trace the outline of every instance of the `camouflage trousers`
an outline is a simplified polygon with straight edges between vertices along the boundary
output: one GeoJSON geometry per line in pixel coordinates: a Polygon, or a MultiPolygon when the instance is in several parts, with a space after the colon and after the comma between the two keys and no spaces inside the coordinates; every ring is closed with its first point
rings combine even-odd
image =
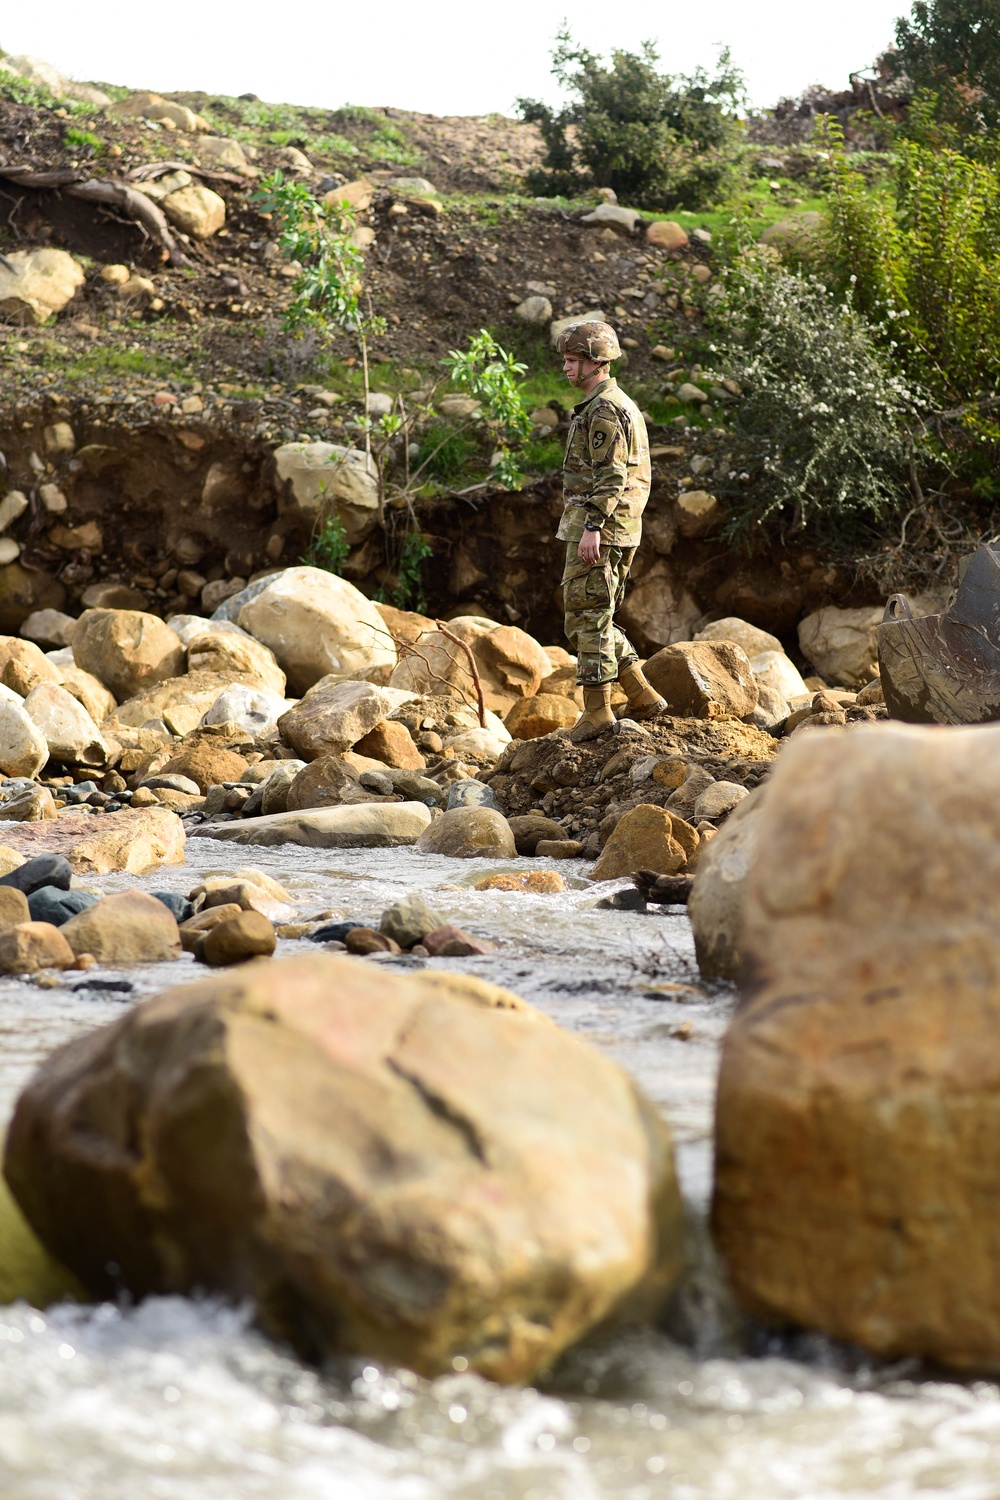
{"type": "Polygon", "coordinates": [[[613,619],[624,598],[625,586],[636,549],[601,545],[599,562],[591,565],[580,562],[576,541],[568,543],[562,583],[564,595],[565,633],[578,660],[577,679],[580,684],[591,685],[607,684],[616,681],[621,668],[638,660],[638,653],[613,619]]]}

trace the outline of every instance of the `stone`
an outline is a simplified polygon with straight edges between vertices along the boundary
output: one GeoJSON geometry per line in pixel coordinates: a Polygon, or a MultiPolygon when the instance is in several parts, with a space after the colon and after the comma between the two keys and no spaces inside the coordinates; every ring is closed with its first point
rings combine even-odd
{"type": "Polygon", "coordinates": [[[766,1321],[816,1328],[883,1358],[914,1357],[971,1371],[1000,1365],[1000,1315],[995,1286],[998,1168],[992,1122],[998,1108],[993,1013],[1000,975],[997,941],[1000,728],[919,727],[890,724],[860,725],[845,736],[802,735],[784,750],[768,789],[743,911],[747,972],[743,1006],[726,1037],[720,1079],[714,1224],[740,1302],[766,1321]]]}
{"type": "Polygon", "coordinates": [[[400,949],[406,950],[422,942],[427,933],[437,930],[445,926],[445,918],[431,906],[421,892],[411,891],[382,912],[379,924],[379,930],[394,941],[400,949]]]}
{"type": "Polygon", "coordinates": [[[193,785],[189,788],[176,787],[177,790],[190,790],[203,793],[212,785],[227,781],[238,782],[247,768],[247,761],[243,756],[223,745],[216,744],[209,740],[203,740],[195,744],[182,746],[178,753],[170,758],[161,769],[161,774],[187,778],[193,785]]]}
{"type": "Polygon", "coordinates": [[[163,198],[161,206],[168,220],[185,233],[198,240],[204,240],[213,237],[226,224],[226,200],[202,183],[192,182],[163,198]]]}
{"type": "Polygon", "coordinates": [[[157,616],[133,610],[88,609],[80,616],[71,646],[76,665],[99,679],[120,702],[183,673],[186,665],[184,650],[177,636],[157,616]]]}
{"type": "Polygon", "coordinates": [[[757,728],[769,731],[785,723],[791,711],[789,701],[763,681],[758,680],[758,704],[749,721],[757,728]]]}
{"type": "Polygon", "coordinates": [[[28,509],[30,503],[23,491],[15,490],[9,490],[0,501],[0,532],[4,531],[28,509]]]}
{"type": "Polygon", "coordinates": [[[701,607],[681,582],[674,564],[666,557],[656,557],[632,586],[619,613],[626,630],[638,646],[652,654],[664,646],[690,640],[692,628],[701,615],[701,607]]]}
{"type": "Polygon", "coordinates": [[[549,335],[551,346],[555,348],[562,333],[568,328],[576,324],[586,321],[605,321],[604,311],[597,309],[592,309],[588,311],[553,320],[549,328],[549,335]]]}
{"type": "Polygon", "coordinates": [[[422,943],[431,957],[463,957],[488,954],[496,951],[496,946],[485,939],[479,938],[454,925],[446,925],[441,928],[426,934],[422,943]]]}
{"type": "Polygon", "coordinates": [[[317,688],[279,718],[278,726],[283,738],[306,761],[349,749],[393,711],[393,703],[377,686],[366,682],[344,681],[330,688],[317,688]]]}
{"type": "MultiPolygon", "coordinates": [[[[33,612],[26,617],[20,628],[20,635],[46,649],[54,647],[65,647],[69,645],[76,622],[74,618],[60,611],[52,609],[46,609],[33,612]]],[[[4,529],[0,523],[0,530],[4,529]]]]}
{"type": "Polygon", "coordinates": [[[708,394],[692,382],[684,382],[676,389],[676,396],[679,401],[687,404],[702,403],[708,401],[708,394]]]}
{"type": "Polygon", "coordinates": [[[124,584],[111,582],[99,582],[85,589],[81,597],[81,603],[88,609],[136,610],[145,612],[146,596],[140,591],[124,584]]]}
{"type": "Polygon", "coordinates": [[[357,753],[381,762],[387,766],[402,769],[420,770],[425,768],[426,762],[403,723],[387,720],[378,724],[357,742],[354,747],[357,753]]]}
{"type": "Polygon", "coordinates": [[[221,692],[199,721],[202,726],[226,726],[236,738],[267,739],[276,735],[278,720],[290,706],[290,700],[265,690],[234,683],[221,692]]]}
{"type": "Polygon", "coordinates": [[[415,843],[431,821],[430,810],[422,803],[401,802],[382,804],[368,803],[352,806],[288,812],[235,823],[204,824],[191,830],[191,837],[206,837],[244,844],[256,844],[272,847],[290,844],[322,848],[364,848],[393,847],[415,843]]]}
{"type": "Polygon", "coordinates": [[[19,324],[41,324],[64,309],[84,284],[85,274],[79,263],[63,249],[42,248],[34,250],[11,251],[0,266],[0,318],[19,324]]]}
{"type": "Polygon", "coordinates": [[[675,221],[665,220],[656,220],[646,226],[644,237],[648,243],[665,250],[675,250],[685,248],[689,243],[689,236],[680,224],[675,221]]]}
{"type": "Polygon", "coordinates": [[[346,935],[344,941],[347,952],[359,956],[369,956],[373,954],[397,954],[402,951],[397,943],[384,933],[363,926],[352,928],[346,935]]]}
{"type": "Polygon", "coordinates": [[[700,489],[689,489],[680,493],[677,498],[678,528],[681,535],[687,537],[701,537],[709,534],[717,528],[723,518],[723,509],[715,495],[700,489]]]}
{"type": "Polygon", "coordinates": [[[50,574],[36,567],[28,568],[19,560],[0,566],[0,632],[17,632],[23,621],[31,612],[45,608],[62,609],[66,602],[66,591],[62,584],[50,574]]]}
{"type": "Polygon", "coordinates": [[[98,903],[99,897],[87,892],[66,890],[51,886],[42,886],[25,898],[28,908],[28,919],[61,927],[74,916],[98,903]]]}
{"type": "Polygon", "coordinates": [[[116,712],[118,706],[115,698],[96,677],[74,666],[60,667],[60,684],[86,711],[95,724],[99,725],[116,712]]]}
{"type": "Polygon", "coordinates": [[[46,742],[49,757],[65,765],[78,766],[104,766],[109,760],[110,750],[95,721],[75,696],[58,684],[42,682],[32,689],[24,701],[24,710],[46,742]]]}
{"type": "Polygon", "coordinates": [[[103,814],[100,818],[66,809],[55,819],[6,825],[2,842],[30,860],[44,854],[65,855],[75,874],[105,874],[116,872],[143,874],[164,864],[182,864],[184,859],[185,833],[181,819],[163,807],[148,807],[103,814]]]}
{"type": "Polygon", "coordinates": [[[27,921],[0,933],[0,973],[21,975],[33,973],[46,968],[67,969],[75,964],[75,956],[61,930],[44,922],[27,921]]]}
{"type": "Polygon", "coordinates": [[[765,787],[761,786],[749,794],[732,812],[717,835],[699,852],[688,907],[699,971],[705,979],[738,979],[744,957],[743,908],[748,879],[756,857],[758,834],[765,787]]]}
{"type": "Polygon", "coordinates": [[[726,641],[716,642],[679,642],[667,646],[646,661],[644,671],[649,682],[666,700],[671,713],[678,716],[708,719],[723,717],[743,718],[752,714],[757,702],[757,688],[746,653],[738,646],[726,641]]]}
{"type": "Polygon", "coordinates": [[[41,855],[29,859],[0,877],[0,887],[11,886],[29,895],[36,890],[47,887],[69,892],[73,870],[69,862],[63,855],[41,855]]]}
{"type": "Polygon", "coordinates": [[[547,296],[539,295],[531,295],[519,303],[514,310],[514,314],[520,321],[532,326],[541,326],[550,322],[553,314],[552,304],[547,296]]]}
{"type": "Polygon", "coordinates": [[[208,878],[191,893],[191,900],[196,903],[202,900],[206,909],[222,906],[235,906],[238,910],[259,912],[273,922],[284,922],[295,916],[295,906],[282,886],[259,871],[238,873],[237,878],[221,876],[208,878]]]}
{"type": "Polygon", "coordinates": [[[759,236],[760,243],[771,246],[786,258],[807,260],[815,258],[822,250],[825,222],[823,213],[813,210],[807,210],[790,215],[765,228],[759,236]]]}
{"type": "Polygon", "coordinates": [[[849,609],[827,606],[805,617],[799,624],[798,635],[800,649],[826,683],[850,689],[860,688],[877,675],[877,629],[883,618],[883,606],[849,609]]]}
{"type": "Polygon", "coordinates": [[[259,685],[261,689],[278,697],[285,696],[286,678],[273,653],[265,646],[246,633],[222,632],[208,627],[203,634],[191,636],[187,643],[187,671],[238,674],[241,679],[252,679],[246,686],[259,685]]]}
{"type": "Polygon", "coordinates": [[[525,631],[475,616],[460,616],[450,621],[447,628],[462,644],[457,644],[439,631],[425,637],[420,645],[420,656],[408,655],[401,659],[392,674],[389,684],[418,695],[447,691],[442,684],[449,684],[457,695],[474,702],[475,691],[464,645],[471,650],[480,676],[486,709],[502,715],[507,713],[518,699],[534,695],[552,671],[552,666],[542,647],[525,631]]]}
{"type": "Polygon", "coordinates": [[[117,734],[116,725],[140,730],[151,721],[162,721],[168,735],[184,736],[198,729],[202,720],[225,690],[234,684],[227,674],[191,673],[186,675],[167,679],[121,702],[112,718],[102,726],[104,733],[117,734]]]}
{"type": "Polygon", "coordinates": [[[723,780],[714,782],[699,794],[694,804],[693,815],[696,819],[713,819],[725,817],[748,795],[747,789],[739,784],[723,780]]]}
{"type": "Polygon", "coordinates": [[[880,679],[876,677],[865,685],[858,693],[856,701],[860,706],[884,706],[885,702],[884,690],[880,679]]]}
{"type": "Polygon", "coordinates": [[[197,153],[201,159],[210,161],[217,166],[243,172],[250,166],[240,142],[232,139],[207,135],[202,135],[198,142],[197,153]]]}
{"type": "Polygon", "coordinates": [[[197,952],[206,933],[217,925],[239,915],[242,909],[237,903],[229,903],[204,909],[179,924],[179,930],[183,951],[188,952],[197,952]]]}
{"type": "Polygon", "coordinates": [[[0,820],[7,822],[18,822],[31,823],[55,819],[58,815],[52,795],[47,788],[28,782],[15,789],[7,798],[0,803],[0,820]]]}
{"type": "Polygon", "coordinates": [[[471,418],[480,410],[481,402],[476,398],[468,395],[454,394],[448,394],[440,398],[437,402],[437,409],[442,415],[455,419],[463,420],[471,418]]]}
{"type": "Polygon", "coordinates": [[[379,602],[375,606],[390,637],[415,645],[425,634],[434,632],[437,628],[434,620],[419,613],[399,609],[393,606],[379,602]]]}
{"type": "Polygon", "coordinates": [[[179,957],[182,950],[176,918],[161,901],[143,891],[129,890],[110,895],[70,919],[60,930],[76,956],[91,952],[100,964],[113,965],[137,962],[160,962],[179,957]]]}
{"type": "Polygon", "coordinates": [[[752,672],[757,683],[759,697],[763,688],[768,688],[785,700],[789,700],[808,694],[808,689],[798,670],[783,651],[765,651],[749,657],[752,672]]]}
{"type": "Polygon", "coordinates": [[[616,204],[602,203],[595,209],[581,218],[581,223],[603,227],[609,227],[616,232],[630,237],[641,217],[638,211],[621,207],[616,204]]]}
{"type": "Polygon", "coordinates": [[[388,973],[344,956],[317,955],[244,968],[133,1006],[117,1021],[58,1050],[21,1093],[8,1137],[4,1173],[35,1232],[101,1297],[192,1294],[204,1286],[255,1309],[273,1337],[308,1345],[313,1359],[358,1357],[431,1375],[452,1372],[459,1356],[483,1379],[530,1382],[591,1329],[618,1319],[646,1322],[662,1304],[682,1268],[682,1212],[666,1125],[624,1072],[589,1043],[553,1025],[500,988],[460,973],[388,973]],[[157,1185],[155,1224],[145,1206],[150,1182],[157,1185]]]}
{"type": "Polygon", "coordinates": [[[358,179],[335,187],[325,194],[323,200],[326,205],[335,208],[346,205],[357,213],[362,213],[370,207],[374,191],[373,183],[366,179],[358,179]]]}
{"type": "Polygon", "coordinates": [[[279,481],[285,486],[294,505],[309,517],[334,514],[343,524],[346,541],[352,546],[359,545],[374,529],[378,521],[379,501],[378,477],[373,461],[370,465],[363,450],[321,441],[285,443],[274,451],[274,460],[279,481]]]}
{"type": "Polygon", "coordinates": [[[475,883],[474,889],[481,891],[496,889],[504,891],[517,891],[532,894],[558,894],[566,889],[564,879],[554,871],[532,871],[524,873],[506,873],[486,876],[475,883]]]}
{"type": "Polygon", "coordinates": [[[35,777],[48,761],[48,748],[46,740],[22,705],[0,696],[0,770],[5,776],[22,777],[35,777]]]}
{"type": "Polygon", "coordinates": [[[288,800],[290,789],[299,773],[304,769],[305,763],[297,759],[284,761],[273,770],[259,788],[260,794],[259,806],[251,809],[250,803],[245,804],[244,810],[248,816],[251,812],[269,816],[288,810],[288,800]]]}
{"type": "Polygon", "coordinates": [[[539,839],[535,847],[535,857],[549,859],[561,859],[580,858],[584,852],[584,845],[582,841],[565,838],[558,840],[549,838],[539,839]]]}
{"type": "Polygon", "coordinates": [[[362,669],[396,664],[396,649],[386,635],[384,621],[373,604],[346,580],[317,568],[301,566],[287,569],[265,580],[259,593],[239,608],[238,624],[271,649],[287,676],[289,690],[294,694],[303,693],[327,674],[345,678],[362,669]]]}
{"type": "Polygon", "coordinates": [[[473,777],[453,784],[448,789],[446,805],[448,811],[458,807],[479,806],[501,811],[496,798],[489,786],[473,777]]]}
{"type": "Polygon", "coordinates": [[[574,724],[579,716],[579,710],[572,699],[556,694],[540,693],[530,697],[518,699],[505,717],[504,723],[513,739],[528,740],[550,734],[574,724]]]}
{"type": "MultiPolygon", "coordinates": [[[[370,802],[372,798],[360,786],[357,771],[346,763],[340,755],[328,754],[317,758],[297,771],[287,785],[284,808],[274,807],[274,811],[296,811],[342,805],[348,803],[370,802]]],[[[271,811],[262,804],[262,811],[271,811]]]]}
{"type": "Polygon", "coordinates": [[[659,874],[671,875],[683,872],[687,863],[687,853],[675,835],[675,824],[682,821],[666,809],[644,802],[629,810],[618,821],[591,873],[592,881],[612,880],[630,875],[641,869],[647,869],[659,874]]]}
{"type": "Polygon", "coordinates": [[[693,637],[694,641],[729,641],[741,647],[749,659],[764,653],[783,653],[783,647],[777,637],[737,617],[726,617],[709,623],[697,631],[693,637]]]}
{"type": "Polygon", "coordinates": [[[258,957],[269,957],[275,951],[277,940],[273,925],[260,911],[245,910],[209,928],[200,949],[200,960],[211,967],[231,966],[258,957]]]}
{"type": "Polygon", "coordinates": [[[46,452],[51,457],[59,457],[71,455],[76,449],[76,440],[73,428],[67,421],[57,421],[43,428],[43,440],[46,452]]]}
{"type": "Polygon", "coordinates": [[[509,737],[500,738],[492,729],[475,728],[460,731],[446,737],[443,743],[443,750],[453,758],[463,761],[473,761],[480,765],[491,764],[496,761],[503,752],[509,742],[509,737]]]}
{"type": "MultiPolygon", "coordinates": [[[[713,783],[714,778],[704,767],[696,763],[686,766],[681,784],[668,798],[666,804],[667,808],[685,820],[689,820],[694,814],[694,807],[700,794],[713,783]]],[[[664,780],[664,784],[672,784],[672,776],[664,780]]]]}
{"type": "MultiPolygon", "coordinates": [[[[10,885],[0,885],[0,933],[32,919],[32,915],[27,896],[21,891],[10,885]]],[[[431,924],[431,927],[443,925],[441,921],[431,924]]]]}
{"type": "Polygon", "coordinates": [[[535,812],[510,818],[508,824],[515,841],[516,852],[519,856],[528,857],[534,856],[538,842],[544,840],[549,842],[566,840],[568,837],[562,825],[535,812]]]}
{"type": "Polygon", "coordinates": [[[510,826],[501,813],[491,808],[473,806],[454,808],[441,814],[418,838],[416,848],[421,853],[443,855],[455,858],[509,858],[515,856],[516,848],[510,826]]]}
{"type": "Polygon", "coordinates": [[[0,682],[23,699],[40,682],[59,683],[60,673],[35,643],[15,637],[0,637],[0,682]]]}

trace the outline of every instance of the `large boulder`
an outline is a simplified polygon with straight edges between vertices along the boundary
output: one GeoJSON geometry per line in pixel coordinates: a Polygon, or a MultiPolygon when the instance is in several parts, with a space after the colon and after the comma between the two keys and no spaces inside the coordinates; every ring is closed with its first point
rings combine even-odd
{"type": "Polygon", "coordinates": [[[239,782],[248,768],[248,763],[242,755],[211,738],[196,739],[184,744],[160,767],[157,774],[183,776],[195,783],[201,792],[207,791],[208,787],[226,782],[239,782]]]}
{"type": "Polygon", "coordinates": [[[74,666],[59,668],[59,677],[61,686],[80,703],[98,726],[116,712],[118,702],[105,686],[92,674],[74,666]]]}
{"type": "Polygon", "coordinates": [[[554,693],[541,693],[528,698],[519,698],[505,716],[504,724],[514,740],[527,740],[541,737],[573,725],[579,717],[580,711],[573,699],[554,693]]]}
{"type": "Polygon", "coordinates": [[[181,956],[181,941],[176,918],[164,903],[146,892],[134,890],[112,894],[69,919],[60,930],[75,955],[90,953],[102,964],[166,961],[181,956]]]}
{"type": "Polygon", "coordinates": [[[12,251],[4,257],[6,264],[0,263],[0,318],[19,324],[41,324],[64,309],[84,283],[85,273],[77,261],[63,249],[44,248],[30,251],[12,251]]]}
{"type": "Polygon", "coordinates": [[[157,806],[118,811],[96,818],[88,814],[66,810],[53,820],[4,824],[3,845],[29,860],[44,854],[65,855],[75,874],[106,874],[114,872],[144,874],[165,864],[183,864],[186,836],[180,818],[166,808],[157,806]]]}
{"type": "Polygon", "coordinates": [[[393,702],[379,688],[368,682],[345,681],[328,688],[315,690],[279,718],[278,725],[283,738],[305,761],[313,760],[323,755],[340,753],[352,747],[393,711],[393,702]]]}
{"type": "Polygon", "coordinates": [[[417,841],[418,852],[461,858],[513,858],[517,852],[513,833],[507,820],[500,812],[485,806],[455,806],[445,812],[430,825],[417,841]]]}
{"type": "Polygon", "coordinates": [[[390,679],[391,687],[404,689],[417,695],[438,694],[447,690],[447,683],[457,696],[475,702],[475,687],[465,647],[471,649],[482,685],[485,708],[501,715],[505,715],[519,698],[533,696],[552,671],[552,665],[543,648],[525,631],[477,616],[463,616],[449,621],[447,629],[457,642],[439,631],[424,637],[417,648],[418,654],[408,654],[401,658],[390,679]]]}
{"type": "Polygon", "coordinates": [[[676,570],[666,558],[657,557],[630,588],[620,612],[622,623],[639,650],[652,653],[669,644],[690,639],[692,627],[702,614],[701,608],[676,575],[676,570]]]}
{"type": "Polygon", "coordinates": [[[833,606],[826,606],[803,618],[798,627],[799,644],[803,654],[827,684],[853,689],[864,687],[877,673],[877,633],[884,614],[883,607],[844,609],[833,606]]]}
{"type": "Polygon", "coordinates": [[[203,633],[189,635],[187,642],[187,666],[189,671],[199,671],[220,674],[233,674],[249,687],[258,687],[278,697],[285,696],[286,678],[273,653],[267,647],[244,632],[214,628],[206,622],[206,629],[203,633]]]}
{"type": "Polygon", "coordinates": [[[360,1356],[434,1375],[462,1367],[493,1380],[529,1381],[599,1323],[655,1311],[681,1267],[682,1216],[667,1129],[624,1071],[587,1042],[550,1024],[506,992],[465,975],[376,972],[361,960],[323,955],[283,962],[264,961],[139,1004],[116,1022],[60,1048],[44,1065],[19,1098],[6,1146],[5,1176],[35,1232],[98,1295],[190,1294],[208,1288],[254,1307],[267,1329],[314,1357],[360,1356]]]}
{"type": "Polygon", "coordinates": [[[240,843],[275,847],[288,844],[322,848],[359,848],[392,847],[415,844],[432,819],[429,809],[421,802],[397,802],[382,804],[367,803],[353,806],[324,807],[314,810],[296,810],[249,819],[239,823],[207,824],[192,830],[192,835],[240,843]]]}
{"type": "Polygon", "coordinates": [[[278,720],[291,705],[289,700],[261,689],[234,684],[220,692],[200,722],[205,727],[216,726],[227,729],[235,737],[254,739],[270,738],[276,733],[278,720]]]}
{"type": "Polygon", "coordinates": [[[195,730],[225,691],[237,684],[233,674],[192,672],[186,675],[169,678],[123,701],[103,728],[113,734],[115,723],[140,730],[149,720],[163,720],[172,734],[184,736],[195,730]]]}
{"type": "Polygon", "coordinates": [[[163,198],[161,206],[167,218],[177,227],[194,238],[202,240],[213,237],[226,223],[226,204],[223,198],[203,183],[189,182],[163,198]]]}
{"type": "Polygon", "coordinates": [[[995,1043],[1000,961],[1000,727],[940,729],[887,724],[857,727],[848,735],[800,735],[783,751],[768,787],[743,908],[745,999],[725,1041],[718,1092],[714,1229],[740,1304],[766,1322],[813,1327],[884,1357],[913,1356],[968,1368],[1000,1369],[1000,1060],[995,1043]]]}
{"type": "Polygon", "coordinates": [[[369,535],[377,524],[379,504],[379,483],[374,463],[368,460],[364,451],[320,441],[284,443],[274,451],[274,459],[279,480],[286,484],[294,504],[307,515],[315,519],[332,512],[342,522],[347,543],[355,546],[369,535]]]}
{"type": "Polygon", "coordinates": [[[722,717],[746,718],[753,713],[758,701],[758,693],[750,662],[742,648],[728,641],[680,642],[664,648],[646,662],[644,670],[648,681],[666,700],[671,713],[679,716],[707,719],[722,717]]]}
{"type": "Polygon", "coordinates": [[[761,809],[767,788],[761,785],[735,807],[722,828],[700,851],[693,885],[688,901],[688,913],[694,938],[698,967],[704,978],[738,979],[743,959],[743,902],[756,851],[761,809]]]}
{"type": "Polygon", "coordinates": [[[316,568],[303,566],[286,569],[263,582],[264,587],[239,610],[238,624],[271,649],[288,678],[289,691],[300,695],[326,675],[346,678],[365,668],[394,665],[397,655],[379,611],[358,589],[342,578],[316,568]]]}
{"type": "Polygon", "coordinates": [[[106,764],[109,757],[109,747],[91,716],[77,699],[63,687],[49,682],[43,682],[34,687],[24,701],[24,710],[46,741],[49,757],[65,765],[100,767],[106,764]]]}
{"type": "Polygon", "coordinates": [[[0,683],[24,699],[39,682],[59,683],[60,679],[59,671],[35,643],[17,637],[0,637],[0,683]]]}
{"type": "Polygon", "coordinates": [[[644,869],[667,875],[684,872],[689,858],[698,847],[699,836],[696,830],[677,814],[653,804],[643,803],[629,810],[618,821],[591,873],[591,880],[598,881],[616,879],[644,869]]]}
{"type": "Polygon", "coordinates": [[[74,660],[78,667],[98,678],[121,702],[185,671],[186,665],[184,649],[178,637],[156,616],[136,610],[88,609],[81,615],[74,633],[72,648],[74,660]]]}
{"type": "Polygon", "coordinates": [[[16,702],[0,694],[0,770],[6,777],[35,777],[48,761],[48,746],[44,736],[20,702],[16,702]]]}
{"type": "Polygon", "coordinates": [[[783,652],[782,644],[776,636],[738,617],[729,616],[711,622],[699,629],[692,638],[696,641],[729,641],[741,647],[749,659],[766,652],[783,652]]]}

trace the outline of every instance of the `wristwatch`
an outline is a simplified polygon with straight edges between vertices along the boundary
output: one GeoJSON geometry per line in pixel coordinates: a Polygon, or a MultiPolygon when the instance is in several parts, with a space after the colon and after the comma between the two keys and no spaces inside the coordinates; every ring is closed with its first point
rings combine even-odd
{"type": "Polygon", "coordinates": [[[584,526],[584,531],[600,533],[603,528],[602,524],[591,522],[587,522],[584,526]]]}

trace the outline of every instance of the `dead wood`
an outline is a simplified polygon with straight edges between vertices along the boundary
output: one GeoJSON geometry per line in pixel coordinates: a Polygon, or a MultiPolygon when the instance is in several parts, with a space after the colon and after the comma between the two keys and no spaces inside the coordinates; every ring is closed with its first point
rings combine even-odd
{"type": "Polygon", "coordinates": [[[181,249],[162,211],[157,204],[136,189],[122,182],[85,179],[70,169],[39,171],[26,167],[0,165],[0,178],[34,190],[56,190],[72,198],[115,208],[141,226],[157,244],[165,250],[172,266],[189,267],[193,264],[181,249]]]}

